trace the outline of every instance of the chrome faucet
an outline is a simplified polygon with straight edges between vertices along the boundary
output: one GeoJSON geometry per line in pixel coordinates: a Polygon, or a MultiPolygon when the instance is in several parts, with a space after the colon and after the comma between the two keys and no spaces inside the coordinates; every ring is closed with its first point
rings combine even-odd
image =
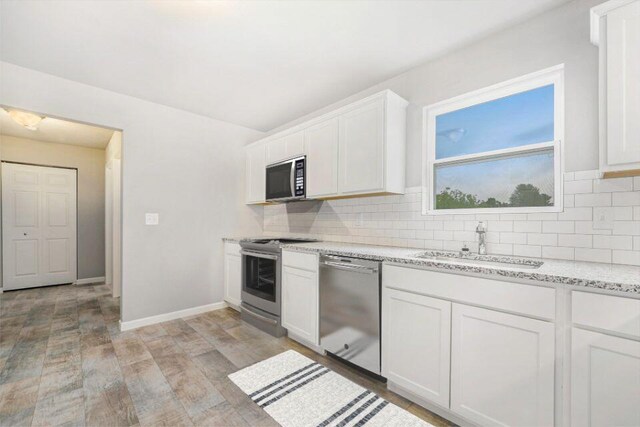
{"type": "Polygon", "coordinates": [[[480,221],[477,226],[476,228],[476,232],[478,235],[478,254],[483,255],[487,254],[486,253],[486,244],[485,240],[487,227],[485,222],[480,221]]]}

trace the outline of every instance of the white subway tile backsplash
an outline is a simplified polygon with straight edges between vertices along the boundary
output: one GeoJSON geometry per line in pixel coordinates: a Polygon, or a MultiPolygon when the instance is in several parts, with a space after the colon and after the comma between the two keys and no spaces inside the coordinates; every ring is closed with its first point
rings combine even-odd
{"type": "Polygon", "coordinates": [[[583,248],[591,248],[593,245],[593,240],[591,235],[575,234],[558,234],[558,246],[566,247],[583,248]]]}
{"type": "Polygon", "coordinates": [[[625,250],[633,250],[633,240],[632,236],[603,236],[597,235],[593,237],[593,247],[596,248],[612,249],[625,250]]]}
{"type": "Polygon", "coordinates": [[[558,246],[558,235],[556,234],[528,233],[527,238],[527,242],[529,245],[552,246],[558,246]]]}
{"type": "Polygon", "coordinates": [[[593,180],[580,180],[578,181],[573,181],[565,182],[564,187],[564,193],[570,195],[586,193],[593,193],[593,180]]]}
{"type": "Polygon", "coordinates": [[[527,243],[527,233],[520,233],[504,232],[500,234],[500,243],[520,244],[523,245],[527,243]]]}
{"type": "Polygon", "coordinates": [[[565,208],[564,212],[558,213],[558,221],[573,220],[589,220],[589,221],[593,219],[593,208],[589,207],[578,207],[574,208],[565,208]]]}
{"type": "Polygon", "coordinates": [[[579,180],[598,179],[600,176],[600,172],[597,170],[585,170],[587,171],[582,171],[574,172],[574,178],[575,180],[579,180]]]}
{"type": "Polygon", "coordinates": [[[640,266],[640,251],[632,251],[618,250],[614,250],[613,255],[612,262],[616,264],[624,264],[635,265],[640,266]]]}
{"type": "Polygon", "coordinates": [[[599,249],[579,248],[575,248],[575,260],[580,261],[586,261],[607,263],[611,263],[612,257],[612,251],[609,249],[599,249]]]}
{"type": "Polygon", "coordinates": [[[575,256],[575,248],[559,247],[554,247],[542,246],[542,258],[560,259],[569,260],[573,260],[575,256]]]}
{"type": "Polygon", "coordinates": [[[575,223],[572,221],[544,221],[543,224],[543,233],[560,233],[571,234],[575,232],[575,223]]]}
{"type": "Polygon", "coordinates": [[[521,245],[515,244],[517,245],[513,245],[513,255],[517,256],[530,257],[538,258],[542,256],[542,246],[526,245],[521,245]]]}
{"type": "Polygon", "coordinates": [[[540,233],[542,230],[542,221],[513,221],[513,232],[523,232],[540,233]]]}
{"type": "Polygon", "coordinates": [[[575,207],[589,207],[608,206],[612,206],[612,200],[611,193],[591,193],[587,194],[575,194],[575,207]]]}
{"type": "Polygon", "coordinates": [[[614,192],[626,192],[633,191],[633,181],[630,177],[628,178],[602,179],[598,179],[594,180],[593,185],[593,193],[614,192]]]}
{"type": "Polygon", "coordinates": [[[604,180],[599,179],[598,170],[565,173],[564,212],[528,213],[422,215],[422,187],[409,187],[405,195],[370,197],[267,206],[263,210],[263,227],[266,235],[290,234],[300,237],[306,236],[327,240],[367,244],[390,245],[430,250],[459,250],[465,242],[475,253],[477,249],[476,227],[479,221],[487,222],[488,230],[486,236],[488,253],[597,262],[608,262],[640,265],[640,177],[604,180]]]}
{"type": "Polygon", "coordinates": [[[636,206],[640,205],[640,191],[635,191],[631,192],[612,193],[612,202],[613,206],[636,206]]]}

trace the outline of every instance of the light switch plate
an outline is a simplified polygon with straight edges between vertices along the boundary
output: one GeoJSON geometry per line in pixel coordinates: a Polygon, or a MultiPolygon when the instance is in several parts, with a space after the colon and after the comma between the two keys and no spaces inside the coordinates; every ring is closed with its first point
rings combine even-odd
{"type": "Polygon", "coordinates": [[[145,216],[145,225],[158,225],[159,223],[159,214],[157,213],[146,213],[145,216]]]}

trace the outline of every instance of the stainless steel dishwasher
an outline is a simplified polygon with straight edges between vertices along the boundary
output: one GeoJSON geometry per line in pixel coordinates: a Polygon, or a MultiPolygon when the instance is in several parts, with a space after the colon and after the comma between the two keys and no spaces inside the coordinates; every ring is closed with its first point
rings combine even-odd
{"type": "Polygon", "coordinates": [[[380,279],[381,271],[379,262],[347,257],[324,255],[320,257],[320,346],[331,355],[344,360],[368,371],[379,377],[381,373],[380,328],[380,279]]]}

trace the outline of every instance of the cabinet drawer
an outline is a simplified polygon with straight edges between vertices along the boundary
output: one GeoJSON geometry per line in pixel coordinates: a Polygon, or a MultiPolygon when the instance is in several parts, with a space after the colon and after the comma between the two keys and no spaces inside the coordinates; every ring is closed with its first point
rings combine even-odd
{"type": "Polygon", "coordinates": [[[626,334],[640,339],[640,300],[615,296],[606,295],[577,291],[572,292],[572,293],[572,319],[573,323],[578,325],[597,328],[603,330],[626,334]]]}
{"type": "Polygon", "coordinates": [[[318,270],[318,258],[317,254],[313,253],[304,253],[295,251],[291,251],[283,250],[283,265],[296,268],[317,272],[318,270]]]}
{"type": "Polygon", "coordinates": [[[238,243],[232,242],[225,242],[224,249],[224,253],[227,254],[240,256],[240,246],[238,243]]]}
{"type": "Polygon", "coordinates": [[[384,264],[382,279],[384,287],[398,289],[457,302],[461,302],[547,319],[555,319],[555,289],[477,277],[431,271],[413,268],[395,266],[384,264]]]}

